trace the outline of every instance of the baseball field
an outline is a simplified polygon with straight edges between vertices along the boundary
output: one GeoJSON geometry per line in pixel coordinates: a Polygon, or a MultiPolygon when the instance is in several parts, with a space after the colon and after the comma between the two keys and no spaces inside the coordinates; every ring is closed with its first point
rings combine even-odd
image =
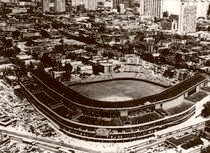
{"type": "Polygon", "coordinates": [[[131,80],[127,79],[128,80],[115,80],[103,82],[98,82],[94,83],[84,84],[75,85],[70,87],[71,88],[82,94],[87,96],[92,99],[98,100],[109,101],[122,101],[134,99],[144,97],[158,93],[166,89],[162,87],[154,84],[142,81],[135,80],[131,80]]]}

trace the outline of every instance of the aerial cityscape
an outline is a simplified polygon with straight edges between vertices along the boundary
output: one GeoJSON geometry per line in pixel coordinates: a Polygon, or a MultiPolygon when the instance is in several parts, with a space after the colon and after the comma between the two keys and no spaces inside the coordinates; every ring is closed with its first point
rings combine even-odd
{"type": "Polygon", "coordinates": [[[210,0],[0,0],[0,153],[147,153],[210,153],[210,0]]]}

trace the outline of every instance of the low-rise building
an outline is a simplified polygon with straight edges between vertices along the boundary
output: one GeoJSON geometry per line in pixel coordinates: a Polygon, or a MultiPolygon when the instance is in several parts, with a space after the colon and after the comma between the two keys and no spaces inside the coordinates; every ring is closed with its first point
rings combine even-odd
{"type": "Polygon", "coordinates": [[[57,70],[53,70],[51,73],[52,76],[56,79],[60,80],[61,82],[61,80],[63,77],[63,76],[66,72],[62,70],[62,71],[57,70]]]}
{"type": "Polygon", "coordinates": [[[73,68],[73,71],[76,71],[79,66],[82,66],[82,61],[71,61],[70,63],[73,68]]]}
{"type": "Polygon", "coordinates": [[[90,65],[80,65],[79,67],[78,65],[78,70],[80,74],[93,74],[93,67],[90,65]]]}

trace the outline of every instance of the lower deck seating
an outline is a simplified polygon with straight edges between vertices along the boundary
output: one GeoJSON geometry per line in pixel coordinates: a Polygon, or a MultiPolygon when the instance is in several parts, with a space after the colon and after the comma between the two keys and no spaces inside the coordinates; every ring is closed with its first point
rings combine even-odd
{"type": "Polygon", "coordinates": [[[153,112],[151,113],[149,113],[141,116],[135,117],[129,119],[131,122],[131,124],[139,124],[148,122],[156,120],[161,118],[160,115],[156,114],[158,113],[153,112]]]}
{"type": "Polygon", "coordinates": [[[105,118],[93,117],[82,115],[84,116],[80,116],[78,119],[78,121],[82,123],[94,125],[109,126],[121,126],[122,124],[121,120],[119,119],[121,118],[105,118]]]}
{"type": "Polygon", "coordinates": [[[57,104],[58,102],[53,99],[43,92],[41,92],[34,95],[36,96],[36,97],[46,105],[49,106],[57,104]]]}
{"type": "Polygon", "coordinates": [[[73,111],[68,109],[64,106],[60,106],[62,107],[59,107],[55,109],[54,110],[54,111],[63,117],[71,119],[70,118],[74,115],[76,115],[76,112],[73,111]]]}
{"type": "Polygon", "coordinates": [[[159,109],[154,110],[160,115],[164,117],[165,116],[169,115],[169,112],[163,109],[159,108],[159,109]]]}

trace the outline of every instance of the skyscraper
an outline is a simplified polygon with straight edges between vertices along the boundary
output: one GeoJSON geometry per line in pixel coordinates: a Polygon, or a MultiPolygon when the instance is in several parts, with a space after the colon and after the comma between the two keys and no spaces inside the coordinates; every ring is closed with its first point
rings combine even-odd
{"type": "Polygon", "coordinates": [[[210,0],[200,0],[198,1],[198,5],[197,8],[198,6],[197,11],[197,17],[205,17],[206,19],[207,15],[208,9],[210,1],[210,0]]]}
{"type": "Polygon", "coordinates": [[[196,2],[192,2],[192,1],[190,2],[182,2],[181,4],[181,8],[179,18],[179,31],[182,32],[186,33],[195,32],[196,30],[196,23],[197,17],[196,19],[197,11],[197,6],[196,2]]]}
{"type": "Polygon", "coordinates": [[[65,12],[66,10],[66,1],[64,0],[55,0],[55,5],[54,3],[55,8],[55,12],[65,12]]]}
{"type": "Polygon", "coordinates": [[[113,0],[113,8],[116,9],[118,8],[120,4],[124,4],[124,7],[127,8],[131,7],[132,3],[133,5],[133,0],[113,0]]]}
{"type": "Polygon", "coordinates": [[[10,3],[13,4],[18,4],[19,2],[19,0],[10,0],[10,3]]]}
{"type": "Polygon", "coordinates": [[[182,6],[181,3],[187,3],[191,5],[192,4],[196,5],[197,7],[197,11],[196,15],[197,19],[199,17],[206,17],[207,11],[208,11],[208,7],[210,2],[210,0],[163,0],[163,12],[167,11],[168,12],[170,13],[168,14],[172,14],[179,15],[181,12],[180,13],[181,7],[182,6]]]}
{"type": "Polygon", "coordinates": [[[87,3],[87,9],[90,10],[95,10],[96,8],[97,3],[96,0],[88,0],[87,3]]]}
{"type": "Polygon", "coordinates": [[[112,8],[112,2],[113,4],[112,0],[72,0],[72,6],[75,6],[84,5],[87,10],[95,10],[99,8],[108,7],[112,8]]]}
{"type": "Polygon", "coordinates": [[[66,11],[69,12],[70,12],[72,8],[70,7],[72,7],[72,3],[71,0],[66,0],[66,11]]]}
{"type": "Polygon", "coordinates": [[[140,0],[140,15],[144,15],[152,17],[160,17],[161,19],[163,12],[163,0],[140,0]]]}
{"type": "Polygon", "coordinates": [[[42,0],[42,11],[45,12],[50,12],[50,0],[42,0]]]}
{"type": "Polygon", "coordinates": [[[87,10],[88,8],[88,0],[72,0],[72,6],[75,6],[84,5],[87,10]]]}
{"type": "Polygon", "coordinates": [[[178,26],[179,31],[182,32],[186,33],[195,32],[196,30],[196,21],[198,17],[203,17],[205,18],[207,16],[208,6],[210,2],[210,0],[163,0],[163,9],[164,13],[166,10],[169,14],[169,15],[173,14],[174,15],[178,15],[179,17],[178,26]]]}

